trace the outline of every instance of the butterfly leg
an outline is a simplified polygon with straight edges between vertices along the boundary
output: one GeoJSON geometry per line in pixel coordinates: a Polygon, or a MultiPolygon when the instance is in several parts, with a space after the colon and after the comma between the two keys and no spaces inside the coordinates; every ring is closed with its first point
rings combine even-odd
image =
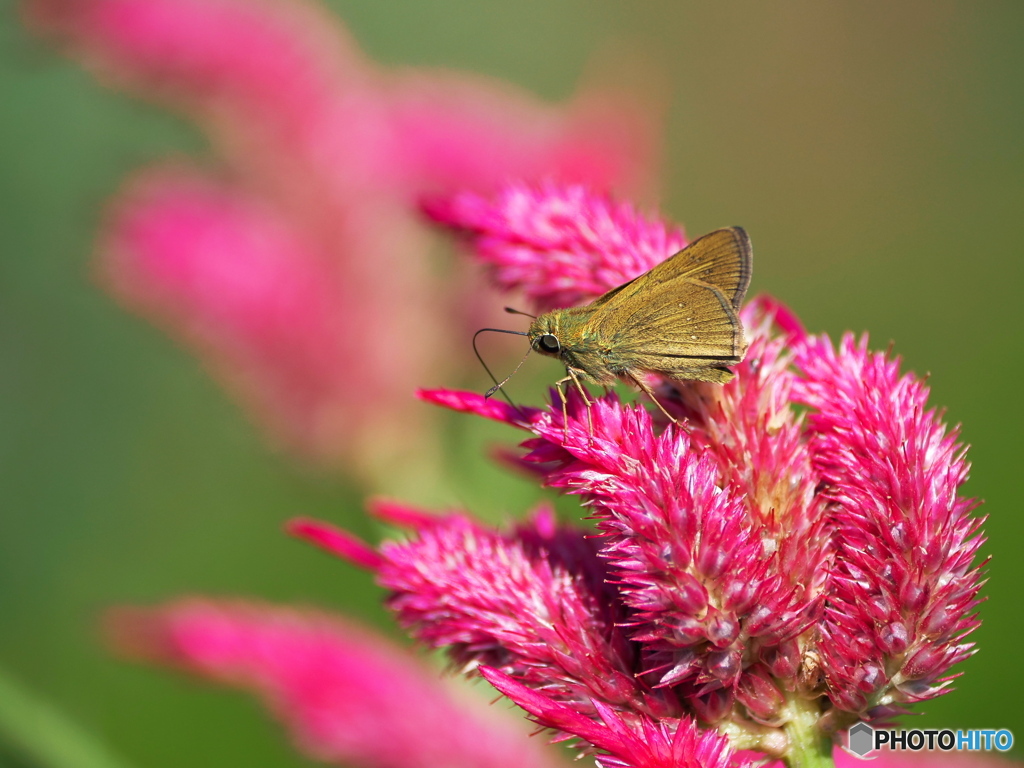
{"type": "Polygon", "coordinates": [[[655,404],[668,419],[674,424],[678,425],[679,421],[668,412],[656,397],[651,387],[640,377],[635,376],[629,371],[625,371],[624,375],[629,377],[655,404]]]}
{"type": "Polygon", "coordinates": [[[572,383],[580,394],[587,408],[589,432],[592,438],[593,434],[593,425],[591,409],[592,403],[587,393],[575,372],[567,368],[567,376],[555,383],[562,404],[563,416],[563,437],[567,440],[568,434],[567,397],[562,385],[572,383]]]}
{"type": "Polygon", "coordinates": [[[580,394],[587,408],[588,424],[589,437],[593,438],[593,430],[592,401],[590,400],[587,392],[580,381],[574,370],[567,368],[568,379],[571,379],[577,390],[580,394]]]}
{"type": "Polygon", "coordinates": [[[563,388],[563,385],[571,380],[571,377],[568,376],[556,382],[554,386],[555,386],[561,401],[563,416],[563,442],[566,442],[568,438],[568,426],[567,403],[567,397],[563,388]]]}

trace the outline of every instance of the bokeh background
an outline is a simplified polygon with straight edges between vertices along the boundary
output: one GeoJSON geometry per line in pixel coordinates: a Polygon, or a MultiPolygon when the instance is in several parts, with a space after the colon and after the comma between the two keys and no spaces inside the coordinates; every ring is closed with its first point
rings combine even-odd
{"type": "MultiPolygon", "coordinates": [[[[877,348],[892,341],[910,369],[931,375],[933,399],[963,431],[974,467],[967,492],[985,499],[990,577],[976,657],[965,663],[955,692],[925,706],[914,727],[1009,728],[1024,739],[1024,670],[1019,649],[1024,617],[1020,481],[1024,459],[1021,386],[1024,321],[1020,213],[1024,199],[1024,4],[908,0],[898,3],[710,3],[537,0],[501,4],[448,0],[395,0],[385,3],[331,1],[370,57],[386,65],[444,66],[501,77],[550,100],[565,100],[583,77],[608,77],[663,99],[665,138],[660,208],[694,235],[731,223],[746,226],[756,247],[753,292],[770,292],[789,304],[814,331],[869,330],[877,348]]],[[[14,5],[5,2],[0,25],[0,351],[0,668],[99,737],[130,763],[144,766],[304,765],[254,701],[111,658],[98,641],[97,615],[111,603],[152,602],[184,593],[238,594],[331,607],[392,632],[370,577],[285,538],[280,523],[298,513],[330,519],[374,540],[381,532],[361,514],[364,489],[341,475],[310,469],[268,449],[245,416],[185,350],[108,299],[89,275],[92,247],[105,202],[128,171],[169,153],[204,151],[196,128],[160,109],[102,87],[80,68],[22,30],[14,5]]],[[[452,417],[445,422],[445,468],[410,500],[466,506],[492,519],[522,512],[541,492],[491,466],[482,458],[487,446],[517,437],[496,427],[452,417]]],[[[514,381],[516,397],[536,402],[554,369],[538,363],[514,381]]],[[[474,369],[456,382],[409,382],[409,386],[481,384],[474,369]]],[[[0,765],[29,765],[1,744],[0,765]]]]}

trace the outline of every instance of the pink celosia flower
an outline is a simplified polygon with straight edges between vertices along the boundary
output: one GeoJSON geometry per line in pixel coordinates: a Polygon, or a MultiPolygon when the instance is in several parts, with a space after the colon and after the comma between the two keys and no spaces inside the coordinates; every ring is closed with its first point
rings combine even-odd
{"type": "MultiPolygon", "coordinates": [[[[132,306],[148,314],[211,361],[215,374],[243,397],[249,407],[292,444],[312,455],[328,456],[339,449],[339,434],[364,447],[398,439],[400,433],[380,434],[388,428],[389,420],[369,425],[356,409],[340,407],[363,397],[367,389],[380,404],[399,401],[408,386],[402,375],[402,364],[423,365],[427,360],[394,358],[379,350],[368,353],[364,336],[352,332],[351,316],[368,310],[364,295],[352,285],[343,284],[322,244],[260,200],[249,197],[241,190],[179,169],[159,169],[139,177],[125,196],[105,245],[104,278],[113,291],[132,306]],[[353,376],[353,360],[360,360],[361,374],[353,376]]],[[[409,414],[401,429],[415,431],[421,419],[415,412],[409,414]]],[[[357,468],[369,472],[372,463],[357,468]]]]}
{"type": "Polygon", "coordinates": [[[435,220],[469,237],[477,258],[489,267],[493,280],[502,290],[522,290],[538,311],[581,304],[648,271],[687,244],[682,230],[645,217],[628,204],[616,202],[581,185],[567,186],[551,183],[534,186],[514,182],[502,188],[493,200],[472,190],[426,200],[425,212],[435,220]]]}
{"type": "Polygon", "coordinates": [[[385,544],[378,554],[339,531],[311,521],[295,522],[291,530],[356,563],[376,569],[381,583],[394,592],[390,603],[402,624],[430,646],[450,648],[455,663],[466,670],[478,668],[492,684],[537,718],[539,723],[579,737],[608,753],[600,757],[603,765],[666,768],[679,765],[727,766],[734,757],[725,738],[714,731],[699,732],[684,712],[674,692],[656,688],[637,677],[640,649],[622,628],[625,615],[594,540],[586,537],[584,530],[557,526],[549,509],[541,508],[530,522],[507,534],[489,530],[460,514],[435,516],[393,504],[377,506],[374,511],[388,522],[415,526],[419,535],[414,541],[385,544]]]}
{"type": "Polygon", "coordinates": [[[523,730],[469,706],[406,653],[379,636],[323,613],[253,603],[190,599],[151,609],[122,609],[112,612],[108,626],[113,642],[131,656],[176,666],[225,684],[253,691],[284,722],[299,750],[313,759],[367,768],[551,768],[558,763],[543,755],[540,742],[529,740],[523,730]]]}
{"type": "MultiPolygon", "coordinates": [[[[808,335],[793,316],[777,303],[762,298],[742,311],[751,346],[733,381],[724,386],[690,382],[662,382],[658,395],[682,423],[668,426],[639,404],[623,404],[614,393],[596,399],[591,409],[572,391],[565,419],[558,397],[546,409],[519,408],[470,393],[440,390],[422,392],[425,400],[497,420],[530,432],[521,461],[535,465],[548,485],[579,496],[601,535],[590,539],[583,528],[556,525],[546,513],[511,531],[494,531],[456,513],[438,517],[392,505],[378,511],[389,521],[415,529],[408,541],[384,543],[377,551],[320,523],[302,522],[295,532],[375,571],[400,622],[428,646],[448,648],[458,666],[479,671],[542,725],[578,737],[601,752],[607,765],[722,765],[739,758],[732,749],[751,749],[801,762],[797,750],[825,752],[833,733],[860,720],[881,720],[947,690],[949,667],[973,653],[965,638],[976,626],[980,573],[972,563],[982,542],[971,502],[956,495],[967,474],[962,448],[926,404],[927,388],[894,361],[847,337],[837,349],[827,338],[808,335]]],[[[484,260],[520,270],[514,282],[544,303],[544,281],[580,272],[544,261],[546,241],[560,258],[573,249],[586,258],[584,276],[616,270],[627,280],[657,225],[623,217],[610,251],[580,248],[579,221],[606,220],[609,202],[579,190],[517,186],[494,201],[466,197],[484,260]],[[577,218],[551,218],[549,202],[559,196],[575,199],[577,218]],[[546,237],[531,239],[531,221],[546,237]]],[[[582,278],[580,300],[610,287],[582,278]]]]}
{"type": "Polygon", "coordinates": [[[108,81],[156,98],[200,122],[226,168],[218,180],[198,170],[156,168],[126,186],[104,239],[102,270],[116,295],[135,310],[158,321],[198,352],[283,444],[378,480],[400,456],[411,472],[415,458],[436,453],[425,448],[424,414],[408,395],[414,382],[434,377],[451,357],[450,327],[459,314],[474,310],[473,302],[460,298],[459,279],[440,281],[425,259],[426,235],[417,219],[419,197],[464,188],[490,190],[505,176],[558,176],[602,185],[640,180],[649,144],[643,122],[600,95],[586,96],[568,108],[547,106],[509,86],[463,75],[414,71],[383,72],[366,60],[341,25],[314,6],[285,0],[36,0],[26,3],[28,20],[60,41],[108,81]]]}
{"type": "Polygon", "coordinates": [[[979,502],[958,496],[958,487],[967,479],[968,467],[956,431],[948,434],[937,412],[927,407],[928,389],[921,380],[899,374],[898,362],[867,350],[867,339],[846,335],[837,349],[824,337],[811,337],[798,347],[796,362],[800,371],[793,399],[810,407],[808,430],[815,472],[825,486],[824,497],[832,506],[831,522],[836,543],[836,565],[820,643],[822,671],[840,709],[858,711],[874,706],[901,711],[901,704],[934,697],[948,686],[947,669],[973,653],[973,644],[962,642],[980,623],[974,612],[979,584],[973,561],[982,540],[977,534],[983,519],[969,516],[979,502]]]}

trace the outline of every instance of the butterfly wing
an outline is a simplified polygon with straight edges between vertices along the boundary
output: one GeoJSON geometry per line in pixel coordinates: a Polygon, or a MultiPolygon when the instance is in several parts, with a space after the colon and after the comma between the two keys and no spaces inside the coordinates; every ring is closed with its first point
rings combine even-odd
{"type": "Polygon", "coordinates": [[[698,239],[685,249],[672,257],[671,261],[678,259],[683,262],[679,269],[679,276],[688,278],[715,286],[726,296],[735,312],[739,310],[748,288],[752,272],[752,250],[749,238],[744,229],[739,226],[718,230],[698,239]]]}
{"type": "Polygon", "coordinates": [[[654,286],[681,278],[687,278],[715,286],[727,297],[734,311],[738,311],[746,294],[752,271],[752,251],[749,238],[742,227],[733,227],[714,231],[700,238],[641,276],[604,294],[589,306],[599,306],[607,304],[613,300],[626,300],[651,290],[654,286]]]}
{"type": "Polygon", "coordinates": [[[646,278],[651,273],[649,272],[639,276],[601,295],[587,306],[590,307],[597,307],[607,303],[616,296],[624,292],[633,293],[632,288],[634,284],[646,278]]]}

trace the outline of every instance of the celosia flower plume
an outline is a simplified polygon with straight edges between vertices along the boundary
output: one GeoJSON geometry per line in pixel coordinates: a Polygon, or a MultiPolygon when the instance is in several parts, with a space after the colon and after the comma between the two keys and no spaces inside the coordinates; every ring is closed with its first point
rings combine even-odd
{"type": "Polygon", "coordinates": [[[644,216],[627,203],[618,203],[604,195],[596,195],[583,185],[567,186],[550,182],[535,186],[515,182],[500,189],[493,199],[477,191],[461,191],[453,195],[433,197],[424,202],[425,214],[468,238],[479,261],[488,267],[491,277],[501,290],[521,290],[539,311],[582,304],[646,272],[688,244],[681,229],[644,216]]]}
{"type": "MultiPolygon", "coordinates": [[[[375,572],[401,625],[427,646],[447,648],[457,668],[478,672],[543,726],[580,739],[607,766],[727,765],[745,759],[735,750],[753,750],[799,763],[810,749],[827,754],[834,734],[860,720],[883,721],[949,689],[950,667],[974,652],[966,638],[978,624],[980,519],[969,515],[976,503],[957,494],[968,473],[963,448],[927,404],[928,387],[892,359],[848,335],[837,348],[827,337],[808,334],[792,314],[774,300],[758,299],[741,312],[751,346],[729,385],[661,381],[658,398],[679,418],[678,426],[611,393],[589,406],[572,390],[566,411],[555,394],[546,408],[515,407],[468,392],[426,390],[423,400],[500,421],[529,433],[520,458],[549,486],[579,497],[597,534],[578,524],[557,524],[545,511],[515,529],[493,530],[460,513],[436,516],[390,503],[376,511],[387,521],[413,529],[407,540],[383,543],[377,550],[323,524],[303,520],[293,531],[375,572]]],[[[502,286],[521,288],[542,307],[560,299],[544,288],[561,276],[583,302],[641,271],[656,237],[674,250],[669,227],[579,188],[514,186],[489,199],[465,194],[432,205],[432,213],[469,237],[484,262],[498,269],[502,286]],[[607,251],[585,235],[597,220],[614,229],[607,251]],[[576,216],[551,216],[552,200],[571,200],[576,216]]]]}
{"type": "Polygon", "coordinates": [[[899,373],[898,362],[867,350],[867,340],[846,335],[837,349],[824,337],[808,338],[798,349],[795,400],[809,407],[808,429],[815,472],[826,487],[825,497],[832,506],[837,565],[822,633],[822,669],[841,709],[856,711],[879,705],[898,711],[900,704],[932,698],[949,686],[948,668],[973,653],[973,645],[963,641],[979,624],[975,611],[979,581],[973,559],[982,540],[977,534],[983,519],[969,516],[979,502],[958,496],[958,487],[967,479],[968,467],[956,431],[948,433],[937,412],[927,405],[928,389],[921,380],[899,373]]]}
{"type": "Polygon", "coordinates": [[[411,70],[384,71],[365,57],[340,23],[315,5],[289,0],[31,0],[25,3],[28,21],[60,42],[104,80],[155,99],[196,121],[211,141],[221,168],[161,167],[146,169],[126,184],[115,205],[100,246],[104,282],[123,303],[161,324],[202,359],[267,429],[274,442],[377,483],[396,459],[411,469],[433,453],[426,414],[409,395],[417,383],[442,374],[452,357],[451,329],[475,309],[464,278],[439,278],[429,263],[427,234],[418,218],[419,198],[463,189],[492,190],[506,177],[575,179],[602,186],[643,182],[651,143],[645,122],[606,93],[586,93],[567,106],[548,106],[506,84],[458,73],[411,70]]]}
{"type": "Polygon", "coordinates": [[[108,631],[114,643],[128,656],[171,665],[225,684],[254,692],[285,725],[300,752],[319,761],[370,768],[554,768],[557,763],[544,755],[538,743],[527,738],[524,729],[469,706],[411,656],[376,634],[336,617],[306,609],[285,608],[251,602],[189,599],[150,609],[119,609],[109,614],[108,631]]]}

